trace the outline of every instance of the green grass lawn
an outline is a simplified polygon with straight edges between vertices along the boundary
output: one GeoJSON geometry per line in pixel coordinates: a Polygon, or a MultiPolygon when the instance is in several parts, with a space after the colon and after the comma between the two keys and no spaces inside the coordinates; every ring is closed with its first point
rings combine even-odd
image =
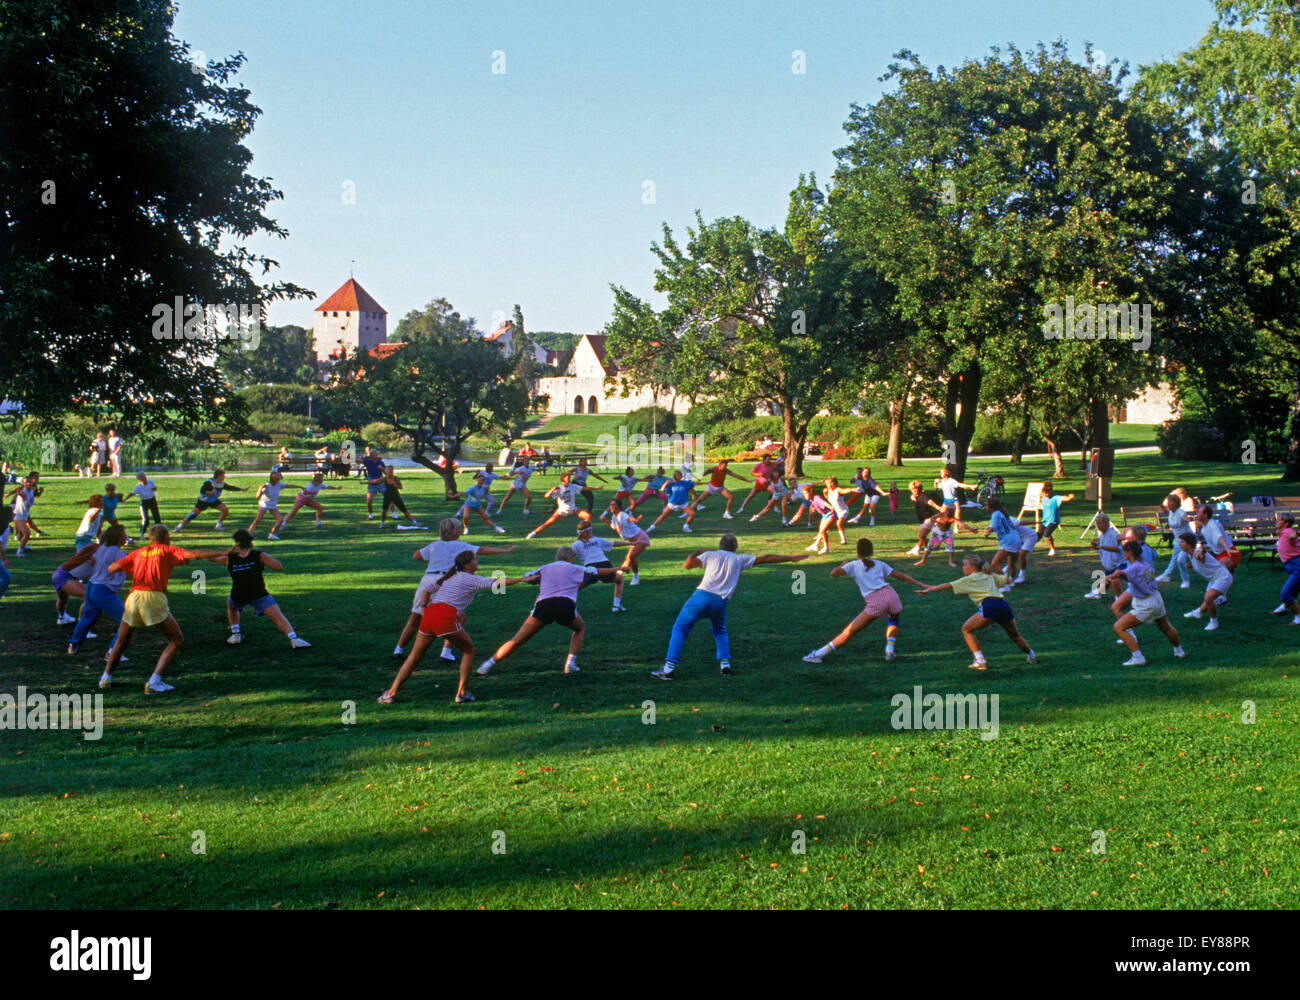
{"type": "MultiPolygon", "coordinates": [[[[243,646],[226,646],[224,569],[199,562],[174,574],[170,603],[189,640],[168,676],[178,689],[162,698],[140,690],[161,642],[141,637],[104,700],[105,732],[97,743],[72,732],[0,731],[0,905],[10,908],[195,907],[847,907],[1294,908],[1299,897],[1300,779],[1296,765],[1300,629],[1270,616],[1283,575],[1260,558],[1240,572],[1216,634],[1182,618],[1201,591],[1164,590],[1189,656],[1178,662],[1151,626],[1138,631],[1151,666],[1123,669],[1105,603],[1081,598],[1098,561],[1078,536],[1093,510],[1081,499],[1065,506],[1061,556],[1034,555],[1029,582],[1008,597],[1041,663],[1031,668],[1002,634],[985,633],[988,674],[971,672],[958,627],[973,609],[968,599],[898,588],[905,607],[897,661],[884,663],[881,621],[818,667],[799,660],[862,609],[855,586],[827,575],[851,547],[798,564],[758,567],[745,574],[728,614],[736,675],[719,676],[707,624],[694,629],[675,683],[654,680],[675,614],[699,579],[681,560],[731,526],[748,552],[801,552],[810,534],[776,522],[723,521],[716,497],[688,536],[665,520],[618,617],[609,612],[610,587],[587,588],[580,601],[588,632],[579,675],[561,675],[566,633],[551,627],[496,672],[471,684],[480,702],[453,706],[454,673],[431,656],[390,707],[374,703],[397,667],[390,654],[422,568],[410,556],[432,533],[379,531],[355,482],[327,496],[325,528],[298,519],[272,551],[286,566],[268,584],[312,650],[294,651],[269,622],[245,616],[243,646]],[[998,694],[1001,733],[894,730],[890,698],[918,686],[929,692],[998,694]],[[192,593],[189,570],[208,571],[207,594],[192,593]],[[191,851],[200,830],[207,853],[191,851]]],[[[16,579],[0,606],[0,691],[93,692],[111,627],[106,619],[79,656],[65,655],[66,629],[56,627],[49,573],[69,555],[87,481],[51,480],[34,513],[47,533],[27,559],[9,558],[16,579]]],[[[1112,507],[1156,501],[1173,486],[1245,496],[1274,492],[1276,468],[1171,462],[1149,455],[1120,456],[1112,507]]],[[[478,597],[467,619],[482,656],[515,631],[536,593],[522,586],[478,597]]],[[[882,558],[930,583],[955,578],[940,554],[919,570],[900,554],[913,536],[911,513],[882,506],[877,528],[866,529],[882,558]]],[[[545,562],[572,533],[567,520],[537,541],[521,541],[545,505],[525,519],[517,497],[502,520],[520,550],[482,563],[513,574],[545,562]]],[[[410,474],[405,497],[426,524],[449,512],[434,476],[410,474]]],[[[174,525],[198,491],[198,478],[158,478],[162,511],[174,525]]],[[[972,463],[1003,472],[1014,499],[1049,463],[972,463]]],[[[211,518],[176,539],[195,548],[223,545],[211,518]]],[[[934,478],[936,463],[913,462],[878,479],[934,478]]],[[[231,525],[246,525],[251,493],[235,494],[231,525]]],[[[849,473],[848,463],[810,463],[809,472],[849,473]]]]}

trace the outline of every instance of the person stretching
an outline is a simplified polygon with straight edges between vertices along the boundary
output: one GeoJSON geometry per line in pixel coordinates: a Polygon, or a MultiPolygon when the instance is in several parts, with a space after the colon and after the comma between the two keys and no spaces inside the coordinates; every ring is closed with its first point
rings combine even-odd
{"type": "Polygon", "coordinates": [[[696,518],[696,508],[690,502],[690,495],[696,485],[692,480],[684,479],[681,470],[676,470],[672,480],[666,484],[667,498],[664,509],[656,520],[644,530],[648,533],[654,531],[671,512],[684,511],[685,522],[682,529],[686,533],[692,533],[691,522],[696,518]]]}
{"type": "Polygon", "coordinates": [[[243,491],[244,488],[225,483],[225,471],[219,467],[213,471],[212,477],[203,483],[193,508],[173,530],[178,533],[195,518],[207,511],[215,509],[218,513],[218,519],[215,526],[216,530],[222,530],[224,520],[229,514],[228,507],[220,500],[224,490],[243,491]]]}
{"type": "MultiPolygon", "coordinates": [[[[745,478],[728,469],[729,459],[722,459],[709,470],[710,480],[703,492],[692,504],[692,510],[697,511],[702,508],[704,500],[710,496],[720,493],[726,500],[726,505],[722,517],[726,519],[732,519],[731,506],[734,500],[733,494],[725,488],[724,483],[728,476],[744,482],[745,478]]],[[[766,480],[764,480],[762,489],[767,490],[766,480]]],[[[756,481],[755,485],[756,491],[759,485],[756,481]]]]}
{"type": "Polygon", "coordinates": [[[757,556],[738,553],[738,539],[732,533],[721,536],[718,550],[696,550],[683,563],[685,569],[703,568],[704,573],[700,584],[683,606],[674,623],[664,666],[650,675],[664,681],[673,680],[686,641],[696,622],[707,617],[711,622],[720,674],[732,675],[726,620],[728,603],[735,591],[743,571],[756,565],[800,561],[808,558],[805,554],[789,555],[766,554],[757,556]]]}
{"type": "Polygon", "coordinates": [[[1123,643],[1132,655],[1122,666],[1145,666],[1147,661],[1141,652],[1134,628],[1141,623],[1154,623],[1170,642],[1175,657],[1181,658],[1186,655],[1180,644],[1179,634],[1169,621],[1164,603],[1158,589],[1154,565],[1146,560],[1153,552],[1136,538],[1123,543],[1122,549],[1128,561],[1111,575],[1117,584],[1127,584],[1126,592],[1131,595],[1131,602],[1123,613],[1119,615],[1113,626],[1119,642],[1123,643]]]}
{"type": "Polygon", "coordinates": [[[887,616],[886,637],[884,660],[889,661],[896,659],[896,645],[902,607],[898,594],[888,582],[892,577],[920,588],[924,586],[920,581],[893,568],[883,561],[873,559],[873,544],[867,537],[860,537],[856,542],[857,559],[831,569],[831,577],[849,577],[856,583],[865,602],[865,608],[827,644],[804,656],[804,662],[820,663],[835,650],[844,646],[853,636],[879,617],[887,616]]]}
{"type": "Polygon", "coordinates": [[[1293,615],[1291,625],[1300,625],[1300,608],[1297,604],[1297,598],[1300,594],[1300,537],[1297,532],[1295,516],[1279,512],[1275,515],[1278,534],[1276,548],[1283,571],[1289,575],[1281,590],[1281,603],[1270,614],[1279,615],[1289,612],[1293,615]]]}
{"type": "Polygon", "coordinates": [[[1007,585],[1007,577],[992,573],[990,564],[978,555],[972,553],[963,556],[963,577],[955,581],[925,587],[915,592],[921,595],[943,590],[951,590],[957,594],[964,594],[977,604],[978,611],[962,624],[962,636],[974,657],[969,669],[983,671],[987,669],[987,663],[975,633],[990,625],[998,624],[1021,651],[1025,652],[1027,661],[1031,665],[1037,663],[1036,655],[1018,630],[1011,607],[1001,596],[1001,589],[1007,585]]]}
{"type": "Polygon", "coordinates": [[[259,616],[266,615],[285,634],[293,649],[310,648],[311,644],[298,635],[280,609],[275,599],[267,591],[263,576],[263,567],[278,571],[284,570],[282,564],[266,553],[254,548],[251,532],[245,529],[238,529],[233,534],[234,547],[212,561],[226,566],[231,578],[231,590],[227,603],[227,613],[231,634],[226,640],[231,646],[242,643],[240,619],[242,610],[250,605],[259,616]]]}

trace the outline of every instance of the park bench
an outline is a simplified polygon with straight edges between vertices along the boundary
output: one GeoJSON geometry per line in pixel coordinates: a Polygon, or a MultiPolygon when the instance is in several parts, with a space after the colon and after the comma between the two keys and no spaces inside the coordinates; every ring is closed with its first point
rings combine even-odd
{"type": "Polygon", "coordinates": [[[1256,551],[1268,551],[1270,563],[1276,554],[1278,531],[1275,518],[1278,512],[1300,517],[1300,503],[1293,506],[1282,506],[1240,505],[1247,508],[1219,518],[1238,549],[1247,553],[1247,562],[1252,561],[1256,551]]]}
{"type": "Polygon", "coordinates": [[[538,474],[546,475],[553,471],[559,473],[576,467],[579,460],[584,458],[588,460],[589,466],[594,466],[595,461],[599,456],[599,452],[583,451],[552,453],[549,457],[549,464],[543,464],[543,456],[539,454],[531,456],[532,463],[536,469],[538,474]]]}
{"type": "Polygon", "coordinates": [[[273,460],[271,466],[279,466],[282,474],[286,478],[295,473],[314,473],[318,471],[324,472],[328,476],[339,478],[348,478],[353,468],[348,462],[337,459],[323,463],[312,456],[294,456],[285,461],[273,460]]]}
{"type": "Polygon", "coordinates": [[[1167,529],[1166,510],[1160,505],[1137,505],[1133,506],[1120,506],[1121,526],[1127,528],[1139,525],[1154,525],[1155,531],[1149,532],[1147,541],[1154,549],[1167,542],[1172,545],[1172,535],[1167,529]]]}
{"type": "Polygon", "coordinates": [[[210,433],[208,436],[208,440],[209,444],[227,444],[231,442],[231,437],[229,433],[210,433]]]}

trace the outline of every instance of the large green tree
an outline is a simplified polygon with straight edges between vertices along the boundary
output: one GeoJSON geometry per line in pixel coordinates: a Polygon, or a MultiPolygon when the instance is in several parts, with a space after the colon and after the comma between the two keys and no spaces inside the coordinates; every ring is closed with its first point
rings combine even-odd
{"type": "Polygon", "coordinates": [[[218,347],[219,366],[234,387],[268,383],[273,384],[295,383],[308,385],[316,380],[317,368],[312,331],[296,325],[287,325],[257,330],[256,339],[243,342],[236,340],[224,340],[218,347]]]}
{"type": "Polygon", "coordinates": [[[412,460],[444,477],[448,497],[458,494],[453,465],[468,437],[481,431],[518,426],[534,404],[526,382],[520,378],[514,364],[495,343],[484,340],[471,318],[462,318],[445,299],[437,299],[423,310],[410,312],[398,325],[405,333],[405,345],[381,358],[360,349],[332,368],[329,393],[336,402],[364,415],[364,420],[385,422],[412,440],[412,460]]]}
{"type": "MultiPolygon", "coordinates": [[[[1212,190],[1215,198],[1236,203],[1237,224],[1207,227],[1216,244],[1208,255],[1188,261],[1193,281],[1234,288],[1237,294],[1217,297],[1215,328],[1190,343],[1181,358],[1190,395],[1205,400],[1205,410],[1229,439],[1262,438],[1289,423],[1284,467],[1287,478],[1300,478],[1300,253],[1300,6],[1290,0],[1216,0],[1216,18],[1199,44],[1174,60],[1145,67],[1136,94],[1183,115],[1206,142],[1205,158],[1215,161],[1220,181],[1212,190]]],[[[1202,295],[1193,304],[1202,312],[1209,311],[1202,295]]]]}
{"type": "Polygon", "coordinates": [[[892,288],[891,304],[903,321],[894,350],[903,361],[939,363],[945,442],[940,442],[961,476],[981,405],[1013,406],[1032,381],[1047,393],[1084,372],[1083,418],[1095,445],[1107,443],[1106,409],[1152,377],[1159,340],[1136,352],[1131,341],[1049,339],[1044,323],[1049,306],[1156,303],[1153,277],[1165,256],[1170,194],[1181,180],[1169,132],[1126,102],[1119,89],[1124,69],[1074,63],[1063,43],[1024,53],[1013,47],[951,70],[929,70],[910,52],[900,52],[884,77],[898,86],[870,107],[853,106],[831,196],[832,212],[845,249],[892,288]],[[1034,360],[1045,352],[1056,360],[1048,367],[1034,360]]]}
{"type": "MultiPolygon", "coordinates": [[[[866,305],[861,273],[848,266],[838,250],[823,195],[814,179],[801,178],[792,195],[784,229],[760,228],[737,216],[707,222],[697,213],[697,227],[688,229],[684,246],[665,224],[662,243],[651,246],[658,260],[655,289],[667,294],[668,304],[656,326],[676,339],[669,347],[679,394],[719,398],[740,409],[761,401],[779,412],[783,422],[783,439],[795,473],[800,473],[809,422],[842,383],[860,381],[865,359],[863,328],[872,313],[866,305]]],[[[643,385],[662,377],[654,365],[646,365],[643,385]]],[[[622,346],[617,341],[609,347],[618,358],[622,346]]]]}
{"type": "Polygon", "coordinates": [[[252,157],[244,142],[261,112],[235,80],[243,55],[197,65],[171,31],[175,6],[165,0],[0,0],[0,338],[0,381],[6,394],[37,416],[55,417],[72,407],[117,410],[129,423],[198,422],[221,418],[217,401],[229,395],[214,358],[214,336],[161,338],[158,329],[183,331],[185,309],[237,306],[254,315],[271,299],[311,295],[304,288],[263,278],[276,262],[248,247],[259,234],[287,235],[264,211],[281,194],[267,181],[247,173],[252,157]]]}

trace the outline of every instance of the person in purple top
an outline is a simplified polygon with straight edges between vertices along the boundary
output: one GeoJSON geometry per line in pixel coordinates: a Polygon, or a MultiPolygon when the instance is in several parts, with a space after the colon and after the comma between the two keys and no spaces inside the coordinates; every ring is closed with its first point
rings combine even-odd
{"type": "Polygon", "coordinates": [[[1154,623],[1170,642],[1175,657],[1181,658],[1186,655],[1180,644],[1179,635],[1168,619],[1166,609],[1159,592],[1154,565],[1144,560],[1143,544],[1134,538],[1125,542],[1122,548],[1128,561],[1106,578],[1108,584],[1127,584],[1133,599],[1128,609],[1114,624],[1114,631],[1130,652],[1130,659],[1123,666],[1141,666],[1147,663],[1141,651],[1133,629],[1141,623],[1154,623]]]}

